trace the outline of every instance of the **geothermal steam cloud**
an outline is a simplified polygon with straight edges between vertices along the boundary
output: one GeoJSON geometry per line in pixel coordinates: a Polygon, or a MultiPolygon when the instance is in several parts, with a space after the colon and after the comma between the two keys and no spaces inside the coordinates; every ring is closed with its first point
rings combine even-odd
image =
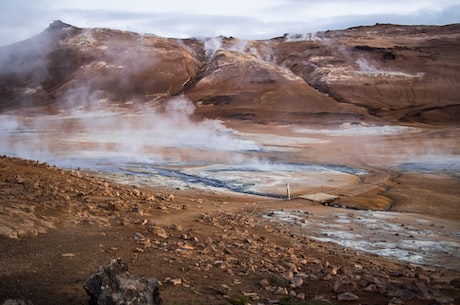
{"type": "Polygon", "coordinates": [[[66,110],[61,114],[56,116],[46,115],[31,117],[5,116],[1,117],[0,134],[0,153],[4,154],[36,159],[49,162],[60,157],[99,157],[116,156],[132,159],[144,159],[149,157],[162,158],[162,151],[166,148],[176,148],[195,149],[218,152],[222,151],[237,152],[260,149],[254,142],[238,138],[235,131],[224,126],[220,121],[207,119],[203,120],[193,120],[192,116],[195,110],[194,104],[185,97],[179,97],[169,101],[161,112],[158,108],[142,107],[134,111],[125,112],[121,110],[115,111],[111,108],[104,106],[66,110]]]}

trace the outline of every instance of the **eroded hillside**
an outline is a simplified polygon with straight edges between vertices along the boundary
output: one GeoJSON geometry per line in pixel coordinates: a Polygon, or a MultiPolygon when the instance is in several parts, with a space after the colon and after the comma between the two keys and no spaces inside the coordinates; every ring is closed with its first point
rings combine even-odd
{"type": "Polygon", "coordinates": [[[32,106],[47,106],[48,110],[58,110],[64,107],[92,107],[107,103],[120,105],[147,104],[155,106],[176,95],[185,95],[197,105],[197,114],[214,118],[251,120],[262,122],[272,121],[313,122],[324,119],[408,121],[456,124],[460,121],[459,57],[460,43],[460,25],[436,26],[413,26],[379,25],[305,35],[287,35],[269,40],[252,41],[223,37],[196,39],[175,39],[100,28],[82,29],[56,21],[40,34],[30,39],[0,49],[0,106],[3,111],[32,106]]]}

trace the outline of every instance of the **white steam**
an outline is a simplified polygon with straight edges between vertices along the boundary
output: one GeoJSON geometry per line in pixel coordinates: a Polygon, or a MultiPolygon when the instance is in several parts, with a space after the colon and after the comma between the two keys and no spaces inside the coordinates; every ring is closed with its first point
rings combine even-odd
{"type": "Polygon", "coordinates": [[[373,64],[369,63],[369,61],[363,58],[358,58],[356,61],[361,71],[377,71],[377,69],[373,64]]]}
{"type": "Polygon", "coordinates": [[[224,126],[220,121],[207,119],[203,120],[193,119],[194,107],[193,103],[185,97],[178,97],[168,102],[163,109],[147,107],[143,107],[133,111],[125,112],[104,106],[91,109],[78,107],[62,114],[53,116],[47,115],[23,118],[12,116],[2,116],[0,126],[0,153],[10,155],[46,161],[51,161],[62,158],[74,158],[85,157],[98,158],[117,157],[132,161],[151,158],[158,160],[175,158],[180,162],[188,149],[211,152],[217,154],[221,152],[239,152],[259,150],[258,146],[253,142],[239,138],[235,131],[224,126]],[[171,151],[175,151],[175,156],[171,155],[171,151]]]}
{"type": "Polygon", "coordinates": [[[0,133],[6,133],[14,131],[17,129],[18,129],[19,125],[15,117],[14,116],[2,115],[4,116],[0,116],[0,133]]]}
{"type": "Polygon", "coordinates": [[[420,78],[424,76],[424,72],[418,72],[414,74],[396,71],[391,71],[379,69],[373,64],[368,60],[362,57],[361,57],[356,60],[356,64],[358,65],[359,69],[358,71],[354,71],[355,74],[364,75],[370,77],[387,77],[408,78],[420,78]]]}
{"type": "Polygon", "coordinates": [[[249,42],[248,40],[240,39],[235,39],[235,40],[233,43],[229,48],[229,50],[234,51],[241,52],[239,53],[244,53],[246,52],[248,48],[249,42]]]}
{"type": "Polygon", "coordinates": [[[314,32],[315,33],[295,34],[286,34],[285,36],[285,40],[286,42],[305,41],[322,41],[326,39],[326,38],[323,37],[322,33],[314,32]]]}
{"type": "Polygon", "coordinates": [[[205,54],[208,59],[214,56],[214,55],[222,46],[222,38],[220,37],[210,37],[212,38],[207,38],[204,40],[204,44],[205,54]]]}

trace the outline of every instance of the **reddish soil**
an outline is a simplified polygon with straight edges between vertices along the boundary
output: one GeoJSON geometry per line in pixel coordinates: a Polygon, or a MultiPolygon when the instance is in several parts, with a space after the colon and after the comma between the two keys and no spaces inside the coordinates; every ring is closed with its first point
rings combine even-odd
{"type": "MultiPolygon", "coordinates": [[[[229,304],[231,298],[242,301],[245,293],[253,304],[268,304],[288,298],[287,293],[300,297],[293,304],[306,304],[314,299],[322,300],[327,304],[387,304],[401,301],[405,304],[457,303],[460,299],[460,272],[441,268],[417,266],[356,252],[337,246],[308,239],[296,234],[289,226],[269,222],[259,215],[275,209],[298,210],[306,209],[315,214],[315,204],[306,205],[304,200],[280,201],[251,196],[229,195],[177,190],[170,197],[170,191],[121,185],[81,172],[63,170],[36,162],[2,157],[0,161],[1,222],[3,230],[11,221],[16,234],[10,233],[14,238],[0,237],[0,300],[11,298],[28,298],[35,304],[86,304],[88,299],[82,287],[87,278],[103,263],[112,258],[121,257],[128,265],[131,273],[156,278],[162,282],[160,292],[165,304],[229,304]],[[340,301],[346,291],[360,298],[354,301],[340,301]],[[297,278],[303,279],[301,283],[294,284],[297,278]]],[[[404,184],[411,176],[402,176],[394,180],[404,184]]],[[[416,194],[419,190],[408,186],[406,194],[416,194]]],[[[427,176],[427,183],[435,181],[427,176]]]]}

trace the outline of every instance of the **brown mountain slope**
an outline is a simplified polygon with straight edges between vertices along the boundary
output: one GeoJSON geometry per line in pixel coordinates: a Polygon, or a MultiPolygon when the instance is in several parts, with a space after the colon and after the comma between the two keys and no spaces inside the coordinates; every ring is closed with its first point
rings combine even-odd
{"type": "Polygon", "coordinates": [[[457,85],[460,79],[459,69],[460,47],[460,24],[441,27],[431,26],[412,26],[378,25],[371,27],[357,27],[342,31],[332,31],[324,33],[315,42],[305,43],[304,41],[278,42],[274,48],[277,52],[278,64],[286,66],[302,77],[310,84],[330,94],[337,100],[364,106],[373,114],[391,119],[399,119],[460,122],[460,87],[457,85]]]}
{"type": "Polygon", "coordinates": [[[113,102],[122,103],[138,99],[145,102],[157,95],[164,95],[178,90],[191,74],[196,73],[199,63],[190,50],[181,45],[177,41],[151,36],[143,36],[138,34],[106,29],[81,29],[55,21],[46,31],[31,39],[1,49],[1,64],[4,68],[0,74],[0,104],[2,108],[19,108],[25,106],[50,105],[72,107],[89,106],[108,99],[113,102]],[[16,53],[17,49],[27,52],[16,53]],[[34,62],[34,66],[30,67],[29,62],[34,62]]]}
{"type": "Polygon", "coordinates": [[[310,86],[301,78],[288,69],[278,66],[273,63],[260,60],[257,56],[239,51],[223,50],[217,52],[194,87],[186,91],[187,96],[198,102],[198,112],[211,117],[236,118],[252,120],[294,121],[303,121],[307,118],[311,120],[315,117],[338,115],[349,117],[365,116],[366,112],[362,109],[351,105],[341,104],[319,92],[310,86]]]}
{"type": "Polygon", "coordinates": [[[410,26],[378,25],[370,27],[358,27],[345,30],[321,32],[314,35],[290,35],[263,41],[248,41],[224,37],[180,40],[107,29],[82,29],[56,21],[41,34],[28,40],[0,48],[0,110],[46,105],[58,110],[62,107],[91,107],[108,103],[123,105],[141,102],[156,105],[175,95],[184,94],[195,102],[198,114],[211,117],[246,119],[264,121],[312,122],[322,118],[359,119],[383,119],[388,121],[409,120],[457,125],[460,121],[460,72],[458,60],[460,53],[460,25],[439,26],[410,26]]]}

